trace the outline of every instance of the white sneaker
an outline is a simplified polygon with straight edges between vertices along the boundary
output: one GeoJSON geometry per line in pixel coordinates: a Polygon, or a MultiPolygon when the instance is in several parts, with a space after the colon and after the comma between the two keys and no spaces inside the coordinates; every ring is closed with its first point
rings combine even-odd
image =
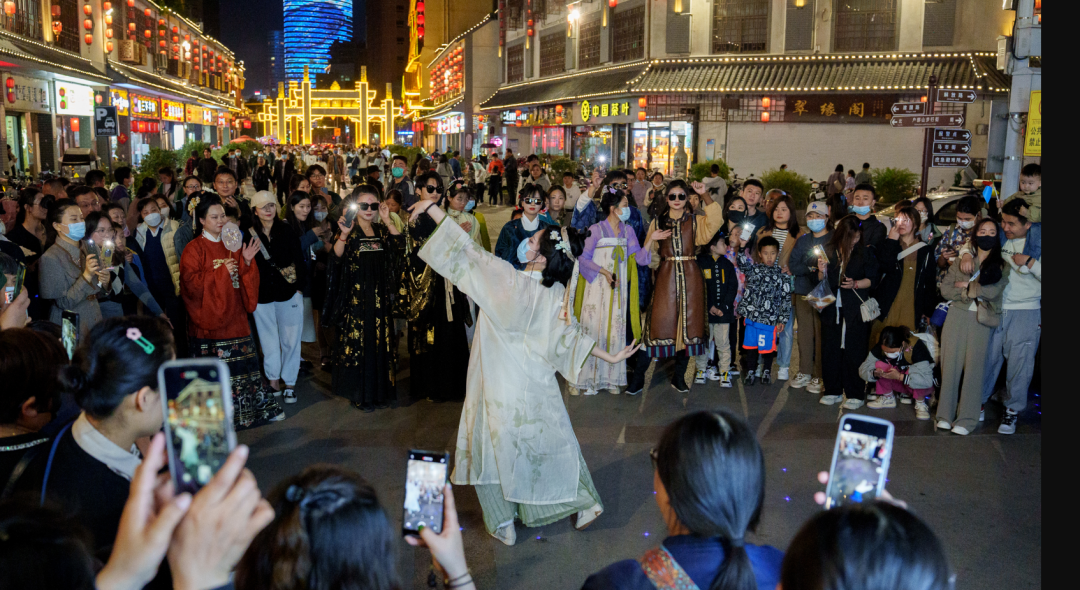
{"type": "Polygon", "coordinates": [[[902,394],[900,397],[900,403],[902,404],[909,405],[913,403],[913,399],[911,395],[907,394],[902,394]]]}
{"type": "Polygon", "coordinates": [[[810,375],[800,373],[789,383],[789,387],[796,389],[803,388],[807,386],[811,383],[811,379],[810,375]]]}
{"type": "Polygon", "coordinates": [[[896,407],[896,400],[894,395],[889,394],[887,395],[882,395],[867,404],[867,407],[871,409],[887,409],[896,407]]]}
{"type": "Polygon", "coordinates": [[[493,533],[488,533],[492,536],[507,546],[513,546],[516,541],[516,531],[514,523],[510,522],[501,526],[493,533]]]}
{"type": "Polygon", "coordinates": [[[709,367],[706,371],[706,379],[713,381],[717,381],[721,380],[721,376],[716,367],[709,367]]]}
{"type": "Polygon", "coordinates": [[[836,395],[824,395],[819,399],[819,403],[823,405],[833,405],[842,401],[842,396],[836,395]]]}
{"type": "Polygon", "coordinates": [[[945,420],[938,420],[936,425],[938,429],[947,430],[951,430],[952,426],[951,423],[945,420]]]}
{"type": "Polygon", "coordinates": [[[878,399],[879,395],[875,393],[867,393],[866,400],[867,401],[874,401],[878,399]]]}
{"type": "Polygon", "coordinates": [[[917,400],[914,405],[915,407],[915,412],[917,420],[930,420],[929,408],[925,401],[917,400]]]}
{"type": "Polygon", "coordinates": [[[790,377],[789,374],[789,367],[779,367],[776,377],[777,382],[784,382],[788,381],[790,377]]]}
{"type": "Polygon", "coordinates": [[[621,393],[619,387],[614,387],[616,388],[608,388],[609,393],[613,395],[618,395],[621,393]]]}
{"type": "Polygon", "coordinates": [[[854,410],[860,409],[866,403],[862,400],[853,398],[852,399],[848,399],[844,402],[843,406],[845,409],[854,410]]]}
{"type": "Polygon", "coordinates": [[[597,390],[592,388],[588,388],[584,393],[584,395],[589,396],[597,395],[598,391],[597,390]]]}
{"type": "Polygon", "coordinates": [[[578,396],[580,395],[580,391],[576,387],[570,386],[568,388],[568,392],[570,396],[578,396]]]}
{"type": "Polygon", "coordinates": [[[296,403],[298,399],[294,389],[288,388],[285,389],[283,394],[284,402],[289,404],[296,403]]]}
{"type": "Polygon", "coordinates": [[[807,388],[807,392],[815,394],[819,394],[823,392],[823,384],[820,378],[812,378],[807,388]]]}
{"type": "Polygon", "coordinates": [[[706,380],[705,376],[705,372],[700,370],[696,370],[695,376],[694,383],[700,385],[705,384],[706,380]]]}
{"type": "Polygon", "coordinates": [[[1000,434],[1015,434],[1018,413],[1012,411],[1007,409],[1003,416],[997,432],[1000,434]]]}
{"type": "Polygon", "coordinates": [[[965,428],[961,426],[954,426],[951,430],[952,433],[964,436],[968,435],[969,431],[965,428]]]}
{"type": "Polygon", "coordinates": [[[588,509],[580,511],[576,514],[574,525],[575,529],[581,531],[588,527],[604,511],[599,502],[588,509]]]}
{"type": "Polygon", "coordinates": [[[732,381],[729,373],[726,372],[722,374],[721,383],[721,388],[732,388],[732,381]]]}

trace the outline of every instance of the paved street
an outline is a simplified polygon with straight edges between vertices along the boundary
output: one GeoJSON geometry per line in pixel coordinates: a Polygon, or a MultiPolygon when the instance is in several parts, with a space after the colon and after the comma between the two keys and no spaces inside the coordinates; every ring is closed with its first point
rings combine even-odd
{"type": "MultiPolygon", "coordinates": [[[[650,451],[666,424],[690,411],[725,408],[747,419],[765,449],[767,473],[766,496],[760,527],[747,541],[785,548],[803,521],[819,510],[812,493],[820,489],[815,473],[828,468],[840,410],[818,404],[816,395],[779,384],[721,389],[717,381],[693,387],[688,395],[678,394],[669,385],[671,361],[652,363],[646,391],[638,397],[606,394],[564,398],[584,455],[605,506],[605,513],[585,532],[576,532],[567,520],[537,529],[518,528],[518,545],[508,548],[485,533],[475,492],[465,485],[455,489],[469,563],[480,589],[577,589],[589,574],[616,560],[638,557],[665,537],[664,524],[653,501],[650,451]]],[[[1031,406],[1021,417],[1015,436],[996,435],[1001,405],[987,404],[987,422],[966,437],[935,431],[933,422],[916,422],[912,405],[873,413],[896,423],[896,439],[888,488],[931,525],[943,541],[957,576],[957,589],[1041,587],[1041,427],[1034,393],[1031,406]]],[[[382,503],[396,523],[401,524],[407,449],[454,449],[461,403],[434,404],[423,400],[408,404],[410,361],[402,350],[398,387],[402,407],[365,414],[331,393],[329,375],[321,371],[300,381],[298,404],[286,406],[286,421],[240,433],[239,439],[253,448],[249,463],[264,490],[312,463],[328,462],[356,470],[377,487],[382,503]]],[[[426,588],[429,554],[400,543],[400,570],[408,588],[426,588]]],[[[510,209],[482,206],[494,243],[510,209]]],[[[314,349],[305,348],[305,358],[318,360],[314,349]]]]}

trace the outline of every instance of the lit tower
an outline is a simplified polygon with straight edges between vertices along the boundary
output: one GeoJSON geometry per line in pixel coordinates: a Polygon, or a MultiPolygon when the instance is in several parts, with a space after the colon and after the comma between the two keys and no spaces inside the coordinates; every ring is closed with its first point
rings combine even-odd
{"type": "Polygon", "coordinates": [[[310,66],[312,70],[321,71],[328,65],[330,46],[337,40],[348,42],[352,40],[352,0],[284,0],[284,15],[285,73],[289,80],[301,80],[305,66],[310,66]]]}

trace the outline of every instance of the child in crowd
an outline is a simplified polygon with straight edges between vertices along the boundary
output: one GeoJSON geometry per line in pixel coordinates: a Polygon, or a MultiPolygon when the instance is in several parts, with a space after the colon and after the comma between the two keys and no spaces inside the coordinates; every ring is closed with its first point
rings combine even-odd
{"type": "Polygon", "coordinates": [[[873,409],[896,408],[896,393],[901,395],[901,403],[910,403],[913,397],[917,420],[930,420],[930,415],[926,397],[934,393],[934,358],[928,346],[905,326],[891,326],[883,329],[878,344],[871,349],[859,369],[861,377],[870,384],[876,382],[876,398],[868,403],[867,407],[873,409]]]}
{"type": "Polygon", "coordinates": [[[1032,163],[1024,166],[1021,171],[1019,186],[1020,190],[998,204],[1000,210],[1007,203],[1017,198],[1023,198],[1028,204],[1028,212],[1027,219],[1032,222],[1041,222],[1041,164],[1032,163]]]}
{"type": "MultiPolygon", "coordinates": [[[[762,355],[764,369],[761,378],[762,385],[771,385],[771,364],[777,349],[777,336],[783,329],[791,310],[791,280],[776,263],[780,248],[777,239],[767,235],[757,242],[757,251],[762,263],[757,263],[743,252],[738,255],[738,267],[745,275],[745,286],[744,295],[736,313],[745,319],[745,335],[743,341],[743,366],[744,382],[748,385],[753,385],[756,379],[755,371],[758,364],[758,356],[762,355]]],[[[741,236],[733,236],[731,246],[737,250],[742,244],[741,236]]]]}
{"type": "MultiPolygon", "coordinates": [[[[727,257],[726,231],[719,229],[696,259],[697,263],[703,274],[705,285],[709,337],[719,355],[720,374],[715,367],[708,373],[711,380],[721,380],[721,387],[728,388],[732,386],[728,368],[731,362],[729,343],[729,325],[734,319],[734,308],[736,296],[739,290],[739,283],[736,268],[727,257]]],[[[695,357],[696,369],[695,384],[704,384],[706,377],[706,367],[710,352],[695,357]]]]}

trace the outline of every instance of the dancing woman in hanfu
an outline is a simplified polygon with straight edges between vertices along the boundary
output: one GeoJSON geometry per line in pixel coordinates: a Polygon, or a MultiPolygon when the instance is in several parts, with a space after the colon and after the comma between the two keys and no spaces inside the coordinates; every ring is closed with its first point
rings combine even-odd
{"type": "Polygon", "coordinates": [[[518,244],[517,257],[526,267],[517,271],[510,263],[486,251],[453,221],[443,223],[446,214],[431,200],[423,200],[410,207],[413,221],[425,213],[438,225],[418,254],[432,269],[474,300],[480,309],[469,361],[465,401],[458,433],[452,484],[475,486],[488,532],[508,546],[515,543],[515,517],[530,527],[545,525],[575,515],[574,526],[581,531],[604,511],[575,437],[555,374],[559,372],[573,384],[590,354],[610,363],[620,363],[639,349],[634,344],[608,354],[574,321],[572,294],[565,285],[578,272],[574,261],[581,254],[586,236],[573,229],[545,228],[518,244]]]}

